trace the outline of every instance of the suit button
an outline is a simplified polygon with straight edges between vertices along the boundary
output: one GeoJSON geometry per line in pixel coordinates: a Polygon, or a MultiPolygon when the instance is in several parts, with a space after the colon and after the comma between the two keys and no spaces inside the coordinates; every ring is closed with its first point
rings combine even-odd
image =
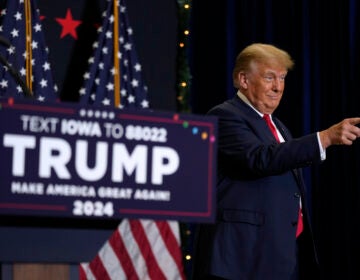
{"type": "Polygon", "coordinates": [[[297,226],[297,221],[293,221],[292,223],[291,221],[292,226],[297,226]]]}
{"type": "Polygon", "coordinates": [[[297,193],[297,192],[293,195],[297,198],[300,198],[300,193],[297,193]]]}

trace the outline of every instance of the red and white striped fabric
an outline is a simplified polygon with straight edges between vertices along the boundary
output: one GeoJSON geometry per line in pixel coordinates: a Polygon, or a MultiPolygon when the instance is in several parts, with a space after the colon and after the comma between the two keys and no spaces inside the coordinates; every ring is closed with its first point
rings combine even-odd
{"type": "Polygon", "coordinates": [[[182,262],[182,255],[180,245],[180,235],[178,222],[174,221],[132,220],[124,219],[120,224],[117,229],[102,247],[96,257],[89,263],[80,263],[80,280],[121,280],[125,279],[132,280],[144,280],[149,279],[156,280],[185,279],[182,262]]]}

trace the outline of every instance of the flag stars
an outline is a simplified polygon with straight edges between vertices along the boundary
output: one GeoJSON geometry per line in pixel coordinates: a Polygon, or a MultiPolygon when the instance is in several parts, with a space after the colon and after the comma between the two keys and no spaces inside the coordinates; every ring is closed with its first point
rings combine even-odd
{"type": "Polygon", "coordinates": [[[106,86],[107,90],[109,91],[113,91],[114,90],[114,86],[113,83],[108,83],[106,86]]]}
{"type": "Polygon", "coordinates": [[[121,89],[120,93],[121,95],[121,96],[125,97],[127,95],[127,91],[125,89],[121,89]]]}
{"type": "Polygon", "coordinates": [[[134,68],[136,72],[140,72],[141,70],[141,65],[138,63],[136,63],[134,67],[134,68]]]}
{"type": "Polygon", "coordinates": [[[40,24],[38,23],[36,24],[35,24],[34,28],[35,32],[41,32],[42,28],[40,24]]]}
{"type": "Polygon", "coordinates": [[[130,51],[132,49],[132,45],[129,43],[128,43],[124,44],[125,51],[126,50],[130,51]]]}
{"type": "Polygon", "coordinates": [[[90,79],[90,73],[88,72],[86,72],[83,76],[84,79],[86,80],[90,79]]]}
{"type": "Polygon", "coordinates": [[[141,103],[142,108],[149,108],[149,102],[147,100],[143,100],[141,103]]]}
{"type": "Polygon", "coordinates": [[[38,47],[38,43],[35,41],[33,41],[31,45],[32,47],[32,49],[37,49],[38,47]]]}
{"type": "Polygon", "coordinates": [[[113,67],[110,71],[110,72],[113,77],[116,73],[117,75],[117,70],[113,67]]]}
{"type": "Polygon", "coordinates": [[[46,62],[45,62],[42,67],[43,67],[44,71],[49,71],[50,69],[50,63],[46,62]]]}
{"type": "Polygon", "coordinates": [[[11,32],[12,37],[15,38],[19,37],[19,31],[17,29],[13,29],[11,32]]]}
{"type": "Polygon", "coordinates": [[[40,81],[40,85],[43,89],[44,88],[48,86],[48,84],[47,80],[43,79],[40,81]]]}
{"type": "Polygon", "coordinates": [[[129,95],[127,99],[130,104],[135,102],[135,97],[133,95],[129,95]]]}
{"type": "Polygon", "coordinates": [[[7,51],[9,55],[11,55],[15,53],[15,47],[12,46],[8,48],[7,47],[7,51]]]}
{"type": "Polygon", "coordinates": [[[134,79],[131,81],[132,88],[133,87],[135,87],[133,88],[138,87],[139,83],[138,80],[134,79]]]}
{"type": "Polygon", "coordinates": [[[112,37],[112,32],[108,31],[107,31],[105,35],[107,39],[111,39],[112,37]]]}
{"type": "MultiPolygon", "coordinates": [[[[19,49],[12,46],[6,48],[6,53],[9,54],[9,62],[10,64],[16,61],[19,70],[18,72],[21,78],[27,77],[28,82],[33,86],[34,97],[39,100],[52,99],[56,99],[55,91],[58,87],[53,83],[50,71],[51,68],[46,56],[49,52],[47,46],[42,41],[42,26],[37,16],[31,18],[31,29],[26,31],[30,34],[25,34],[25,15],[24,4],[20,5],[13,5],[19,8],[19,9],[11,7],[12,11],[7,10],[7,14],[13,19],[9,21],[3,21],[2,30],[6,30],[10,40],[14,46],[19,46],[19,49]],[[26,51],[25,43],[28,44],[31,50],[26,51]],[[31,66],[31,76],[28,68],[25,68],[31,66]]],[[[23,90],[20,85],[13,81],[9,74],[5,72],[4,81],[0,79],[1,87],[6,87],[9,89],[4,89],[4,94],[14,94],[23,95],[23,90]],[[10,92],[11,87],[14,91],[10,92]]],[[[17,0],[17,3],[23,3],[26,1],[21,0],[17,0]]],[[[37,9],[34,13],[36,15],[40,15],[37,9]]]]}
{"type": "Polygon", "coordinates": [[[102,104],[106,106],[110,105],[110,99],[106,98],[104,98],[104,101],[103,99],[102,104]]]}
{"type": "Polygon", "coordinates": [[[107,53],[108,55],[108,48],[107,47],[103,47],[102,49],[102,53],[106,55],[107,53]]]}
{"type": "Polygon", "coordinates": [[[1,79],[0,86],[2,88],[7,88],[8,86],[8,81],[3,79],[2,81],[1,79]]]}
{"type": "MultiPolygon", "coordinates": [[[[82,101],[96,105],[110,105],[114,106],[114,93],[119,94],[122,100],[117,107],[122,108],[132,107],[145,108],[149,108],[149,102],[147,101],[145,87],[142,82],[141,78],[142,66],[137,60],[132,40],[133,30],[126,21],[126,16],[122,14],[120,16],[119,34],[118,38],[120,49],[115,51],[115,58],[119,60],[121,69],[115,69],[114,61],[109,59],[109,55],[112,55],[114,51],[112,39],[115,39],[114,35],[113,25],[115,22],[115,16],[111,13],[103,13],[104,20],[102,29],[97,29],[102,35],[102,40],[95,42],[98,44],[94,48],[95,54],[89,63],[92,67],[88,72],[97,74],[92,74],[86,80],[82,90],[81,97],[82,101]],[[120,93],[114,92],[115,88],[114,78],[120,78],[121,82],[120,93]],[[101,78],[100,85],[96,78],[101,78]]],[[[117,1],[120,11],[124,13],[126,9],[120,5],[121,1],[117,1]]]]}
{"type": "Polygon", "coordinates": [[[22,19],[22,14],[19,12],[17,12],[14,16],[16,20],[17,21],[21,21],[22,19]]]}

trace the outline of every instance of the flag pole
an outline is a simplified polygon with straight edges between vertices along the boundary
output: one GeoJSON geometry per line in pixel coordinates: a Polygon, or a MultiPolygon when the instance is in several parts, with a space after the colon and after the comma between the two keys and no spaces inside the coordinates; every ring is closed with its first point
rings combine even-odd
{"type": "Polygon", "coordinates": [[[25,0],[24,4],[25,10],[25,17],[26,37],[25,43],[26,47],[26,59],[25,57],[26,65],[26,82],[29,89],[32,94],[32,50],[31,46],[32,38],[32,33],[31,12],[31,0],[25,0]]]}
{"type": "Polygon", "coordinates": [[[119,49],[119,16],[117,4],[118,2],[120,6],[120,4],[119,0],[113,0],[114,12],[114,50],[113,48],[114,55],[113,53],[114,59],[114,105],[115,107],[119,107],[121,103],[120,102],[120,65],[119,67],[120,58],[118,57],[119,49]]]}

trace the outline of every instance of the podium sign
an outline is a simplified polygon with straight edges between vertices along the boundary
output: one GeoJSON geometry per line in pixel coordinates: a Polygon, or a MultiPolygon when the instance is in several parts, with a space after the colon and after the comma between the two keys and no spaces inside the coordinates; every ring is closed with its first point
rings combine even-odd
{"type": "Polygon", "coordinates": [[[0,180],[0,215],[9,215],[100,219],[139,218],[175,220],[193,222],[213,222],[215,217],[216,144],[217,122],[216,117],[161,112],[126,110],[105,107],[85,106],[67,103],[43,103],[25,100],[3,99],[0,103],[0,153],[1,157],[0,180]]]}

